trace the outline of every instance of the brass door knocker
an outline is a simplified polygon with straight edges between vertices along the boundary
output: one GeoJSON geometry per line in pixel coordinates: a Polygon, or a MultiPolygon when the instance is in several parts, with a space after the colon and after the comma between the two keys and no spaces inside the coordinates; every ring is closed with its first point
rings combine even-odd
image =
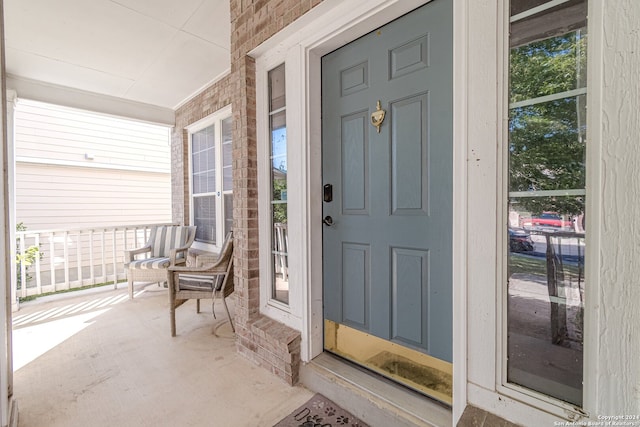
{"type": "Polygon", "coordinates": [[[371,116],[371,121],[372,125],[376,127],[378,133],[380,133],[380,127],[384,120],[386,111],[381,108],[381,102],[379,99],[377,102],[377,110],[372,113],[371,116]]]}

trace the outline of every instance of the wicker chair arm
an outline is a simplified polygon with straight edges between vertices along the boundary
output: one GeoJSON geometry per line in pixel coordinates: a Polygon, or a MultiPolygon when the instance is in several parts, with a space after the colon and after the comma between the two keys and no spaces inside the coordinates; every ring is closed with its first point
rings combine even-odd
{"type": "Polygon", "coordinates": [[[130,262],[135,260],[135,255],[141,254],[144,253],[149,252],[151,251],[151,247],[150,245],[146,245],[146,246],[130,250],[125,251],[127,260],[130,262]]]}
{"type": "Polygon", "coordinates": [[[184,246],[176,248],[170,250],[170,266],[173,266],[179,264],[184,264],[186,261],[186,253],[190,247],[191,245],[190,243],[188,246],[184,246]],[[185,256],[183,258],[179,258],[176,256],[180,253],[185,253],[185,256]]]}

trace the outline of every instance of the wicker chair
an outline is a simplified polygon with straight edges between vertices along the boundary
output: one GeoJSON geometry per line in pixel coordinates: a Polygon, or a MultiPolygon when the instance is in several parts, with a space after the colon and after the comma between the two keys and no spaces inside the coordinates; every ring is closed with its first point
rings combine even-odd
{"type": "Polygon", "coordinates": [[[143,247],[132,250],[126,251],[126,266],[128,285],[130,299],[133,299],[133,285],[135,281],[158,282],[168,282],[168,269],[169,265],[185,264],[187,251],[195,239],[196,226],[160,226],[152,229],[147,244],[143,247]],[[136,256],[145,254],[148,256],[142,259],[137,259],[136,256]]]}
{"type": "Polygon", "coordinates": [[[199,267],[171,266],[169,270],[169,294],[171,325],[171,336],[176,337],[176,328],[175,309],[190,299],[196,299],[196,312],[200,313],[200,299],[212,299],[212,311],[215,319],[215,299],[220,298],[223,304],[232,329],[235,333],[233,322],[225,299],[234,292],[233,273],[233,235],[231,231],[226,238],[219,256],[215,263],[199,267]]]}

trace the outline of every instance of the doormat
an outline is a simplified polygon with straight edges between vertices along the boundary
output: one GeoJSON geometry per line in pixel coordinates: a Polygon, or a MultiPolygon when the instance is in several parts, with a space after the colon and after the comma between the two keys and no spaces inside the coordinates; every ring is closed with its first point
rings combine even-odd
{"type": "Polygon", "coordinates": [[[333,402],[320,394],[315,394],[312,398],[278,423],[273,427],[335,427],[339,426],[354,427],[368,427],[368,425],[358,419],[348,412],[341,408],[333,402]]]}

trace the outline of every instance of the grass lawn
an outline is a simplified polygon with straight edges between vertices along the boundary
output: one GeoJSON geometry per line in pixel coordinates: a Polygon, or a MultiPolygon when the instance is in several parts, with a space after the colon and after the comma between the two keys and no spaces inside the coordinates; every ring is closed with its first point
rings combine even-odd
{"type": "MultiPolygon", "coordinates": [[[[511,252],[509,255],[508,271],[509,275],[520,273],[546,276],[547,272],[546,257],[540,257],[511,252]]],[[[579,271],[578,266],[573,263],[563,262],[563,272],[578,276],[579,271]]]]}

